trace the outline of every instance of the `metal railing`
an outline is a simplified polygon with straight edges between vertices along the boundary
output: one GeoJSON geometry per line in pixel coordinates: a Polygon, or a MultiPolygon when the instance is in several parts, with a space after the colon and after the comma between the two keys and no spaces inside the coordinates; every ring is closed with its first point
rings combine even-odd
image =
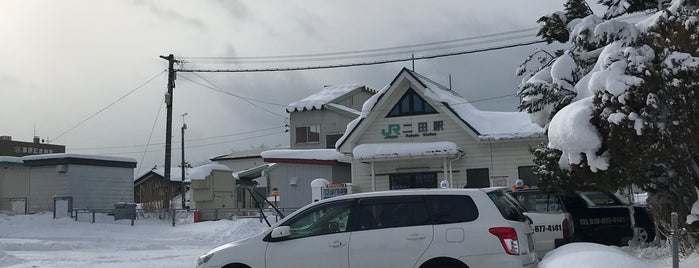
{"type": "MultiPolygon", "coordinates": [[[[267,222],[274,223],[299,208],[278,208],[279,212],[284,213],[280,216],[275,209],[263,209],[261,214],[259,209],[251,208],[221,208],[219,209],[135,209],[135,220],[144,220],[148,219],[159,220],[172,224],[172,226],[179,224],[189,224],[201,221],[206,221],[244,219],[258,219],[262,224],[267,222]]],[[[114,214],[116,210],[112,208],[106,209],[82,209],[78,208],[71,211],[71,217],[76,221],[92,222],[90,223],[115,221],[114,214]]]]}

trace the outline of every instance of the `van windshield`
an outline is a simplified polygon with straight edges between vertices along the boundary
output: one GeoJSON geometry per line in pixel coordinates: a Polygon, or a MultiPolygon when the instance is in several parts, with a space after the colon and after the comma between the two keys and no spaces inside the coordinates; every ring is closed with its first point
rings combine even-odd
{"type": "Polygon", "coordinates": [[[494,191],[487,193],[489,197],[494,203],[504,218],[508,220],[526,222],[526,218],[523,213],[524,209],[510,196],[508,194],[501,191],[494,191]]]}

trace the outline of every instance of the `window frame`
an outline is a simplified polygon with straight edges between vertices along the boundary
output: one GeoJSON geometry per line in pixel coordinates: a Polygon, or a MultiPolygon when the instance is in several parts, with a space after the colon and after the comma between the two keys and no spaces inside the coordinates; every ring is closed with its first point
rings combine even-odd
{"type": "Polygon", "coordinates": [[[295,134],[295,138],[296,144],[315,144],[320,143],[321,139],[321,126],[318,124],[310,124],[308,125],[298,126],[294,128],[295,134]],[[314,127],[315,127],[317,131],[317,140],[313,141],[310,141],[310,137],[311,137],[310,133],[312,133],[310,129],[314,127]],[[301,141],[300,140],[299,129],[305,129],[305,135],[303,135],[305,139],[301,141]]]}
{"type": "Polygon", "coordinates": [[[421,96],[417,92],[411,88],[407,90],[390,110],[386,116],[386,118],[408,116],[421,115],[438,114],[435,108],[431,105],[421,96]],[[416,104],[420,104],[419,110],[417,110],[416,104]],[[407,105],[407,107],[403,106],[407,105]]]}

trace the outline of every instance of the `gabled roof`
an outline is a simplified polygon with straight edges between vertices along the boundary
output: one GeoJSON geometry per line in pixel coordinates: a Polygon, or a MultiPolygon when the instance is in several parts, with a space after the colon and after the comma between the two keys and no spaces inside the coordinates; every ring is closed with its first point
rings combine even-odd
{"type": "Polygon", "coordinates": [[[373,93],[377,92],[363,85],[357,84],[352,84],[350,85],[332,85],[324,86],[322,90],[303,99],[292,103],[287,106],[286,111],[290,113],[300,111],[307,111],[323,109],[325,105],[343,100],[348,96],[352,95],[359,91],[363,91],[373,93]]]}
{"type": "Polygon", "coordinates": [[[361,124],[366,124],[365,120],[372,112],[377,104],[388,91],[395,88],[401,78],[406,79],[411,78],[419,83],[414,90],[422,92],[425,97],[433,101],[444,104],[448,111],[453,114],[475,133],[480,141],[486,141],[531,138],[538,138],[543,136],[543,129],[532,122],[527,114],[523,112],[506,112],[484,111],[478,109],[467,100],[448,88],[428,78],[410,70],[403,68],[393,80],[393,81],[365,102],[360,116],[349,123],[344,135],[337,141],[336,148],[340,148],[349,137],[353,137],[355,131],[361,124]]]}
{"type": "MultiPolygon", "coordinates": [[[[202,180],[211,174],[213,170],[224,171],[229,172],[233,171],[228,167],[223,165],[217,164],[207,164],[192,168],[185,168],[185,176],[184,181],[189,182],[192,180],[202,180]]],[[[160,177],[164,177],[164,168],[160,167],[156,167],[150,170],[142,172],[135,177],[135,182],[137,185],[139,181],[145,177],[150,174],[160,177]]],[[[170,180],[174,182],[182,182],[182,176],[181,167],[177,167],[175,168],[171,168],[170,176],[170,180]]]]}

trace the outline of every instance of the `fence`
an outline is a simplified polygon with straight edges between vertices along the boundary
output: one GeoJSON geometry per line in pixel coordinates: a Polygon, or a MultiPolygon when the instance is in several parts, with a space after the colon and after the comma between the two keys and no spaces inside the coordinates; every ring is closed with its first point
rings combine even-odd
{"type": "MultiPolygon", "coordinates": [[[[298,208],[281,208],[277,209],[284,215],[280,215],[273,209],[264,209],[262,214],[258,209],[229,208],[223,209],[172,209],[166,210],[140,209],[136,209],[135,220],[159,220],[170,223],[173,227],[178,224],[187,224],[194,223],[200,220],[205,221],[228,219],[228,220],[246,218],[258,219],[262,223],[273,223],[296,210],[298,208]]],[[[70,216],[76,221],[96,223],[94,222],[114,222],[115,209],[73,209],[70,216]]]]}
{"type": "Polygon", "coordinates": [[[11,215],[23,215],[27,214],[27,197],[18,197],[16,198],[0,198],[0,212],[11,215]]]}

